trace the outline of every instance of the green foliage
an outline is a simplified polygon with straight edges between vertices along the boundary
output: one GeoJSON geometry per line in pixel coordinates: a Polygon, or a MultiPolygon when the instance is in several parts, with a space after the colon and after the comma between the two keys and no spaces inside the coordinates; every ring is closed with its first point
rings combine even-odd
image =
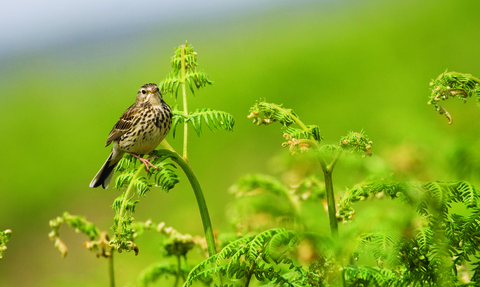
{"type": "MultiPolygon", "coordinates": [[[[195,89],[199,89],[212,84],[207,75],[204,71],[196,71],[198,64],[196,59],[197,55],[192,46],[187,44],[179,46],[175,50],[175,54],[172,58],[171,64],[173,69],[166,79],[159,84],[159,88],[164,94],[173,93],[176,99],[181,86],[187,84],[194,95],[195,89]]],[[[179,123],[186,125],[190,123],[199,137],[202,133],[202,121],[204,121],[208,128],[213,131],[222,129],[228,131],[232,131],[235,122],[233,116],[228,113],[207,108],[197,109],[192,113],[188,113],[186,104],[187,98],[184,90],[182,90],[184,105],[184,110],[179,112],[178,105],[175,105],[172,110],[173,114],[172,126],[171,128],[174,139],[176,134],[176,129],[179,123]]]]}
{"type": "Polygon", "coordinates": [[[137,279],[137,286],[142,287],[146,287],[162,278],[167,278],[171,276],[184,278],[188,275],[189,269],[182,269],[178,270],[178,267],[174,264],[169,263],[165,262],[153,264],[143,270],[142,270],[137,279]]]}
{"type": "Polygon", "coordinates": [[[374,232],[363,234],[359,236],[357,245],[354,252],[354,255],[359,256],[369,254],[373,255],[378,267],[383,269],[386,264],[389,267],[395,266],[399,264],[398,259],[399,249],[399,245],[401,238],[397,235],[391,232],[385,231],[377,231],[379,232],[374,232]]]}
{"type": "Polygon", "coordinates": [[[350,265],[344,266],[344,277],[348,279],[346,279],[346,286],[386,286],[408,286],[400,284],[398,275],[388,270],[366,266],[350,265]]]}
{"type": "Polygon", "coordinates": [[[348,190],[340,200],[338,204],[337,218],[344,221],[349,221],[354,218],[355,214],[352,204],[362,200],[364,200],[370,196],[380,196],[387,195],[393,198],[399,197],[403,201],[412,202],[410,196],[413,193],[411,184],[404,182],[395,182],[384,180],[379,180],[377,181],[370,181],[359,184],[348,190]]]}
{"type": "Polygon", "coordinates": [[[275,227],[294,228],[300,228],[306,224],[301,211],[303,204],[310,203],[318,204],[325,199],[325,187],[317,177],[313,175],[308,176],[292,183],[288,184],[279,180],[275,177],[262,174],[249,174],[240,178],[235,184],[230,187],[229,192],[235,195],[236,199],[233,205],[229,209],[230,221],[237,231],[243,233],[252,232],[256,232],[275,227]]]}
{"type": "MultiPolygon", "coordinates": [[[[334,154],[338,156],[341,150],[351,153],[355,152],[370,156],[372,155],[370,150],[373,143],[363,131],[359,132],[349,132],[346,136],[341,138],[339,146],[331,145],[326,145],[320,146],[319,143],[323,139],[320,133],[320,128],[316,125],[307,125],[303,123],[292,109],[285,108],[281,105],[259,101],[250,110],[250,114],[246,117],[253,120],[254,125],[268,125],[277,122],[281,124],[284,133],[284,137],[287,141],[282,144],[283,147],[289,147],[291,153],[293,154],[299,151],[306,151],[313,147],[316,151],[320,152],[320,156],[324,159],[329,155],[334,154]],[[293,124],[297,124],[300,128],[292,127],[293,124]]],[[[333,159],[332,166],[333,167],[337,159],[333,159]]]]}
{"type": "Polygon", "coordinates": [[[465,74],[454,72],[448,72],[446,71],[430,83],[431,91],[430,99],[428,102],[429,105],[433,105],[435,109],[440,114],[444,114],[449,120],[450,125],[452,122],[452,118],[448,111],[441,106],[438,102],[460,95],[460,99],[465,103],[469,97],[475,97],[478,105],[480,102],[480,80],[469,74],[465,74]]]}
{"type": "Polygon", "coordinates": [[[116,180],[115,188],[120,189],[124,189],[124,191],[118,198],[114,200],[112,207],[115,211],[114,224],[112,228],[116,236],[111,242],[118,251],[125,250],[129,251],[134,250],[137,254],[138,248],[133,242],[133,236],[134,230],[131,226],[136,206],[140,200],[134,200],[134,196],[129,195],[131,190],[135,190],[138,196],[145,196],[152,186],[155,185],[163,190],[167,192],[175,186],[179,182],[179,178],[175,171],[176,167],[172,162],[167,161],[168,156],[163,155],[157,156],[156,152],[151,153],[155,158],[150,162],[158,167],[158,169],[152,168],[149,169],[146,176],[140,176],[139,174],[145,166],[141,162],[137,167],[137,159],[130,155],[125,155],[115,169],[120,173],[116,180]],[[152,178],[154,179],[154,184],[148,181],[152,178]]]}
{"type": "MultiPolygon", "coordinates": [[[[134,188],[139,196],[145,196],[152,186],[158,187],[167,192],[174,188],[176,184],[180,181],[178,175],[175,173],[176,167],[171,161],[167,161],[168,157],[164,155],[159,157],[155,150],[151,155],[155,157],[151,162],[153,164],[158,167],[158,169],[152,168],[149,169],[146,177],[135,177],[133,182],[134,188]],[[150,183],[147,179],[154,178],[154,183],[150,183]]],[[[116,171],[120,173],[115,182],[115,189],[121,189],[126,188],[131,184],[135,174],[139,168],[144,167],[142,162],[138,167],[137,164],[138,160],[134,157],[128,154],[121,159],[116,168],[116,171]]]]}
{"type": "Polygon", "coordinates": [[[295,245],[301,237],[297,232],[283,229],[272,229],[258,234],[242,238],[232,242],[226,246],[217,254],[211,257],[194,267],[190,273],[185,283],[185,287],[191,286],[195,280],[206,277],[211,277],[214,273],[219,273],[232,279],[244,281],[246,287],[254,276],[260,282],[271,282],[277,286],[306,286],[306,275],[309,271],[304,269],[298,264],[294,262],[289,254],[293,249],[295,245]]]}
{"type": "Polygon", "coordinates": [[[159,84],[159,88],[163,94],[173,93],[176,99],[182,84],[187,83],[193,95],[195,91],[194,88],[199,89],[212,84],[207,74],[203,71],[196,71],[196,67],[198,66],[196,58],[198,54],[193,50],[193,46],[187,44],[175,48],[175,54],[171,59],[172,72],[168,75],[166,79],[159,84]],[[183,65],[184,69],[181,69],[183,65]],[[182,73],[183,70],[185,74],[182,73]]]}
{"type": "Polygon", "coordinates": [[[164,221],[158,224],[149,220],[145,222],[132,222],[133,238],[140,236],[146,231],[155,231],[161,234],[163,239],[160,242],[161,249],[163,250],[163,256],[168,257],[177,257],[177,264],[173,264],[165,261],[155,263],[142,270],[137,279],[137,286],[147,286],[158,281],[163,278],[167,278],[170,276],[176,277],[177,282],[181,277],[184,281],[191,269],[186,262],[187,257],[187,253],[195,247],[202,249],[204,239],[197,236],[195,237],[189,234],[182,234],[172,227],[168,227],[164,221]],[[182,259],[185,263],[181,265],[182,259]]]}
{"type": "Polygon", "coordinates": [[[315,125],[304,125],[299,119],[295,112],[291,109],[282,108],[282,105],[278,105],[261,101],[256,103],[250,110],[250,114],[246,117],[253,120],[254,125],[268,125],[277,122],[281,124],[283,132],[288,135],[289,140],[302,139],[310,139],[319,142],[322,140],[319,127],[315,125]],[[290,127],[294,123],[299,125],[301,129],[292,127],[290,127]]]}
{"type": "Polygon", "coordinates": [[[8,249],[7,248],[6,244],[10,239],[12,232],[10,229],[8,229],[1,232],[0,233],[0,259],[4,258],[3,257],[4,252],[8,249]]]}
{"type": "Polygon", "coordinates": [[[230,188],[230,192],[238,197],[266,192],[272,193],[278,195],[284,196],[288,194],[287,188],[280,182],[275,178],[270,176],[259,174],[250,174],[252,175],[247,175],[239,179],[235,185],[230,188]]]}
{"type": "Polygon", "coordinates": [[[257,125],[268,125],[275,122],[278,122],[285,127],[287,127],[296,122],[297,115],[295,113],[292,109],[286,109],[281,106],[283,105],[278,105],[261,101],[256,103],[250,110],[250,114],[248,117],[249,119],[253,119],[253,123],[257,125]]]}
{"type": "Polygon", "coordinates": [[[173,120],[171,129],[175,138],[175,134],[176,128],[178,124],[190,123],[199,137],[202,133],[202,119],[206,125],[211,131],[218,130],[222,129],[226,131],[232,131],[235,123],[233,116],[228,113],[222,111],[218,111],[207,108],[202,109],[198,109],[186,116],[185,113],[178,110],[178,104],[172,108],[173,116],[173,120]]]}
{"type": "Polygon", "coordinates": [[[373,154],[370,150],[372,146],[373,142],[369,140],[368,136],[366,135],[364,131],[359,132],[350,132],[345,136],[340,139],[340,145],[342,149],[350,153],[360,153],[364,156],[370,156],[373,154]]]}
{"type": "MultiPolygon", "coordinates": [[[[371,250],[379,266],[383,267],[383,261],[390,257],[389,264],[396,272],[401,274],[403,285],[418,282],[427,286],[456,286],[458,266],[462,266],[466,261],[473,265],[478,265],[480,249],[478,242],[480,234],[480,209],[478,205],[479,193],[470,183],[460,181],[440,182],[424,182],[412,183],[375,181],[359,185],[347,191],[344,198],[340,201],[338,215],[345,220],[353,220],[354,211],[351,204],[372,196],[377,199],[379,194],[384,194],[394,199],[399,198],[407,204],[414,204],[420,220],[420,226],[414,227],[414,235],[401,238],[390,232],[376,233],[363,236],[358,246],[359,250],[371,250]],[[467,215],[450,212],[453,203],[462,203],[467,215]]],[[[475,268],[470,280],[475,281],[478,275],[475,268]]]]}

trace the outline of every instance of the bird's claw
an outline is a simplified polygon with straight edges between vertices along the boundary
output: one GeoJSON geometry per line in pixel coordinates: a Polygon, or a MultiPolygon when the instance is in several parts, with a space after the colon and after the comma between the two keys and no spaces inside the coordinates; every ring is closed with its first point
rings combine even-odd
{"type": "Polygon", "coordinates": [[[148,172],[150,168],[149,166],[150,166],[158,170],[159,168],[151,163],[150,160],[151,160],[157,157],[158,156],[154,156],[147,159],[145,159],[141,157],[134,154],[130,154],[132,155],[140,160],[145,166],[145,170],[148,172]]]}

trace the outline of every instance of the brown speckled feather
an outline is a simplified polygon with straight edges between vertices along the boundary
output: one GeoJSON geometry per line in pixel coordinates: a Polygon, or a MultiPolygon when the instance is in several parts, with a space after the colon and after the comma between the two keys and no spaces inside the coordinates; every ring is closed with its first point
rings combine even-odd
{"type": "Polygon", "coordinates": [[[106,143],[105,147],[106,146],[110,145],[111,142],[116,140],[118,139],[123,135],[130,129],[131,129],[134,124],[137,115],[137,120],[138,118],[139,107],[137,103],[136,103],[132,105],[122,114],[122,115],[118,121],[112,129],[108,137],[106,143]]]}

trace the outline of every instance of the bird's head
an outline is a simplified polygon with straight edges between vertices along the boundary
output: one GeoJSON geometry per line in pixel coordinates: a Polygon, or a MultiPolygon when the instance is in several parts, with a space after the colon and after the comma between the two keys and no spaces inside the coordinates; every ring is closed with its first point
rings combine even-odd
{"type": "Polygon", "coordinates": [[[148,102],[152,104],[159,104],[163,101],[162,96],[157,85],[153,83],[149,83],[142,86],[139,90],[137,94],[137,98],[136,99],[137,103],[143,103],[148,102]]]}

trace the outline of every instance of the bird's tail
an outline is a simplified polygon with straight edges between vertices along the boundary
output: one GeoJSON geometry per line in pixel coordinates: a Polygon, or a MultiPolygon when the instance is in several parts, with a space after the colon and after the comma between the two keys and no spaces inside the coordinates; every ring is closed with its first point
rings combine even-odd
{"type": "Polygon", "coordinates": [[[101,186],[105,189],[108,188],[110,182],[113,176],[115,167],[123,156],[124,152],[115,152],[115,150],[113,150],[107,160],[91,182],[89,186],[93,188],[95,188],[101,186]]]}

